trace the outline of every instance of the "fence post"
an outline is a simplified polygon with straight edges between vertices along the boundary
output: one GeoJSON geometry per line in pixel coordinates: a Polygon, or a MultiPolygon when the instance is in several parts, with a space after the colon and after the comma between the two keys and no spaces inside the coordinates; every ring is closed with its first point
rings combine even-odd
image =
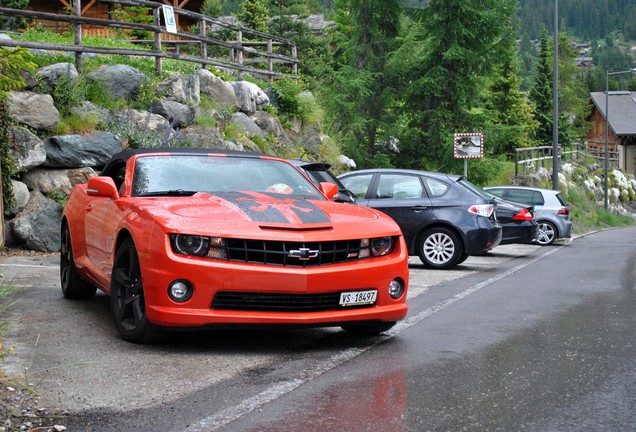
{"type": "MultiPolygon", "coordinates": [[[[207,60],[207,43],[201,40],[200,45],[200,49],[201,53],[200,54],[202,58],[202,59],[207,60]]],[[[206,37],[207,33],[207,24],[206,20],[202,19],[200,21],[200,34],[202,37],[206,37]]],[[[207,65],[204,63],[201,64],[202,69],[206,69],[207,65]]]]}
{"type": "MultiPolygon", "coordinates": [[[[297,48],[295,44],[293,44],[291,48],[292,55],[292,59],[297,60],[297,48]]],[[[295,60],[292,67],[292,72],[294,76],[297,76],[298,72],[298,68],[297,63],[295,60]]]]}
{"type": "MultiPolygon", "coordinates": [[[[274,78],[273,74],[272,76],[273,70],[273,62],[272,57],[268,57],[268,70],[270,73],[269,78],[269,82],[273,84],[274,78]]],[[[273,47],[272,40],[270,37],[267,42],[267,50],[268,54],[272,54],[273,52],[273,47]]]]}
{"type": "MultiPolygon", "coordinates": [[[[153,11],[153,23],[155,27],[159,28],[161,20],[160,19],[161,7],[155,7],[153,11]]],[[[161,50],[161,33],[155,30],[154,35],[154,47],[155,51],[160,52],[161,50]]],[[[155,66],[157,75],[160,77],[162,76],[162,57],[158,56],[155,56],[155,66]]]]}
{"type": "MultiPolygon", "coordinates": [[[[242,31],[240,28],[237,32],[237,55],[238,65],[242,67],[243,65],[243,59],[242,38],[242,31]]],[[[243,79],[243,71],[240,69],[238,69],[237,77],[238,81],[242,81],[243,79]]]]}
{"type": "Polygon", "coordinates": [[[518,172],[519,154],[519,150],[515,151],[515,177],[518,177],[518,172]]]}
{"type": "MultiPolygon", "coordinates": [[[[74,25],[74,42],[76,46],[82,46],[82,25],[78,23],[74,25]]],[[[83,73],[83,59],[82,52],[76,50],[75,55],[75,62],[78,73],[83,73]]],[[[81,17],[81,0],[74,0],[73,3],[73,12],[76,17],[81,17]]]]}

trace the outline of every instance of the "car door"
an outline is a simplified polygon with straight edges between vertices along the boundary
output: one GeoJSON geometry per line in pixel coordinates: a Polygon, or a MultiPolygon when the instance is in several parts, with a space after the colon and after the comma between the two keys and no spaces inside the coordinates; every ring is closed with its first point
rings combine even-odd
{"type": "Polygon", "coordinates": [[[432,211],[431,202],[420,176],[416,174],[398,173],[379,173],[371,186],[370,193],[366,195],[368,199],[365,205],[379,210],[387,214],[399,224],[408,245],[410,244],[427,223],[432,211]]]}

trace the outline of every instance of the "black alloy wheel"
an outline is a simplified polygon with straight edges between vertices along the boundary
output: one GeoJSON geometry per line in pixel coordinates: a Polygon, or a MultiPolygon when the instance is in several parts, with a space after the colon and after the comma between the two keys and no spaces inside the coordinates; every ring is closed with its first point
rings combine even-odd
{"type": "Polygon", "coordinates": [[[138,255],[133,240],[127,238],[118,249],[115,258],[112,272],[111,289],[111,308],[117,329],[124,340],[142,343],[156,341],[160,336],[160,329],[148,321],[145,312],[145,302],[141,271],[138,255]]]}
{"type": "Polygon", "coordinates": [[[60,263],[60,280],[63,296],[68,299],[88,299],[93,297],[96,292],[96,287],[81,279],[75,264],[71,241],[70,230],[65,220],[62,225],[61,234],[60,263]]]}

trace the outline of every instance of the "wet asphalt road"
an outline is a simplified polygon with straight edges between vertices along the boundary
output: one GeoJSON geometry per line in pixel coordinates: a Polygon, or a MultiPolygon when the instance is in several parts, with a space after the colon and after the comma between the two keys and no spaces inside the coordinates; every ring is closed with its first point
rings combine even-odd
{"type": "Polygon", "coordinates": [[[181,334],[157,346],[137,346],[118,340],[108,313],[107,298],[99,295],[89,302],[69,302],[61,298],[55,262],[18,260],[0,262],[5,277],[24,264],[17,276],[31,274],[15,315],[20,324],[12,334],[18,350],[11,366],[17,371],[29,363],[46,404],[75,413],[64,424],[72,431],[270,431],[279,430],[420,431],[429,430],[636,431],[636,337],[636,227],[602,232],[574,240],[570,245],[553,247],[511,246],[499,247],[486,257],[471,257],[454,272],[426,271],[413,259],[411,269],[410,316],[384,337],[357,339],[336,329],[277,331],[230,331],[181,334]]]}

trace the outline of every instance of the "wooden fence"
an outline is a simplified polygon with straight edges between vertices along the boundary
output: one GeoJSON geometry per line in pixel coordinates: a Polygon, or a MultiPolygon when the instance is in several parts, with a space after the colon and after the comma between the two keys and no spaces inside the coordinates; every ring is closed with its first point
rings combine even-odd
{"type": "Polygon", "coordinates": [[[165,25],[161,25],[163,4],[151,1],[133,0],[102,0],[116,4],[147,7],[153,11],[153,25],[83,17],[81,15],[81,0],[75,0],[73,4],[74,14],[69,15],[5,8],[0,6],[0,15],[68,23],[74,27],[74,44],[57,44],[16,40],[0,39],[0,46],[21,47],[46,50],[75,52],[75,64],[79,72],[83,71],[82,53],[154,57],[156,73],[161,76],[163,72],[162,62],[165,58],[198,63],[203,67],[212,66],[234,70],[239,80],[243,80],[243,73],[266,78],[270,80],[284,76],[297,77],[297,52],[295,43],[282,37],[247,29],[207,16],[178,8],[173,8],[174,14],[186,16],[195,20],[198,24],[199,34],[181,31],[168,32],[165,25]],[[140,49],[132,49],[86,46],[82,44],[82,24],[112,29],[135,30],[149,32],[155,36],[152,40],[140,41],[140,49]],[[197,53],[183,54],[180,50],[166,51],[167,46],[185,45],[197,49],[197,53]],[[264,63],[267,67],[261,68],[246,65],[246,63],[255,64],[264,63]],[[275,70],[274,64],[281,65],[283,70],[275,70]],[[144,49],[143,45],[150,45],[149,49],[144,49]],[[215,56],[208,55],[212,50],[215,56]]]}
{"type": "MultiPolygon", "coordinates": [[[[541,146],[539,147],[517,148],[515,151],[515,176],[526,175],[536,171],[537,167],[552,168],[553,162],[553,146],[541,146]]],[[[565,147],[559,145],[558,156],[560,161],[576,160],[589,158],[597,160],[598,163],[604,164],[605,157],[605,153],[590,149],[579,143],[574,143],[565,147]]],[[[618,156],[616,152],[608,152],[608,158],[609,164],[613,166],[618,166],[618,156]]]]}

